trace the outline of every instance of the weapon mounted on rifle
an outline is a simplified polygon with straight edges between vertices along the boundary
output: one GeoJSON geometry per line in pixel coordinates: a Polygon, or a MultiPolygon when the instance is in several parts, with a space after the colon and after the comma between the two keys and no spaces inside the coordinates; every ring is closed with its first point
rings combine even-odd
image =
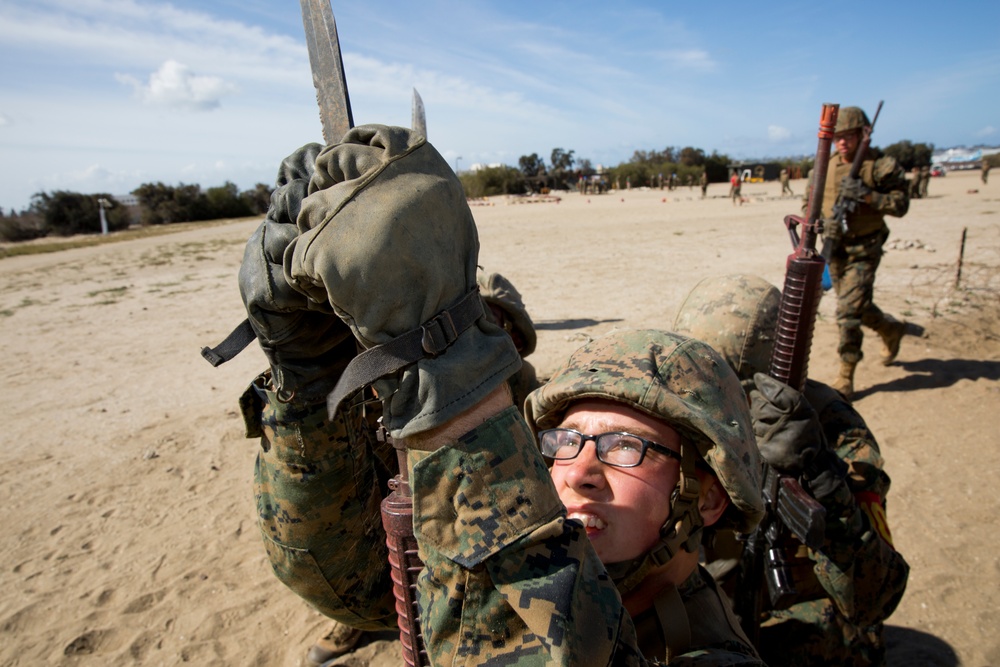
{"type": "MultiPolygon", "coordinates": [[[[769,375],[801,392],[805,386],[815,318],[822,291],[822,277],[825,261],[815,248],[821,224],[822,202],[831,146],[839,105],[823,104],[814,176],[806,217],[787,216],[784,221],[795,250],[788,256],[769,375]]],[[[742,556],[734,606],[748,637],[756,644],[758,640],[763,588],[767,588],[771,608],[780,608],[796,595],[793,579],[780,550],[780,539],[789,532],[812,550],[822,547],[825,530],[825,508],[804,490],[797,479],[779,473],[765,463],[763,473],[763,493],[765,504],[765,516],[755,531],[747,537],[742,556]]]]}

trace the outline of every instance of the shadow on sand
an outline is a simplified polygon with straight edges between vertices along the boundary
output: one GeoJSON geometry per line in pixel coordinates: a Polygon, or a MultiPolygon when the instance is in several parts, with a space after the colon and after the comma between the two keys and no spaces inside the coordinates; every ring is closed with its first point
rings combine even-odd
{"type": "Polygon", "coordinates": [[[909,374],[905,377],[874,385],[855,392],[855,399],[879,392],[905,392],[948,387],[963,379],[976,380],[981,379],[996,380],[1000,379],[1000,362],[968,359],[925,359],[911,362],[895,362],[909,374]]]}
{"type": "Polygon", "coordinates": [[[621,322],[623,319],[617,318],[615,319],[605,319],[601,320],[589,319],[578,319],[556,320],[537,322],[534,325],[536,330],[562,330],[579,329],[594,326],[601,324],[621,322]]]}
{"type": "Polygon", "coordinates": [[[886,625],[884,629],[884,638],[886,643],[888,667],[957,667],[961,664],[955,651],[948,643],[933,635],[913,629],[898,626],[886,625]]]}

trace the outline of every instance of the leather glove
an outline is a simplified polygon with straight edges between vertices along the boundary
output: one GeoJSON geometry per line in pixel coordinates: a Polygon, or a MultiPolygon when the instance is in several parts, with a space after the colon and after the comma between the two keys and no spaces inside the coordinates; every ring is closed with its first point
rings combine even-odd
{"type": "MultiPolygon", "coordinates": [[[[402,128],[371,125],[353,128],[339,144],[329,146],[321,152],[298,222],[303,231],[286,252],[286,278],[315,301],[328,301],[364,348],[382,346],[426,324],[426,331],[443,331],[437,325],[449,317],[434,318],[472,294],[474,307],[481,309],[476,283],[479,242],[477,232],[462,186],[446,161],[422,136],[402,128]]],[[[372,383],[383,402],[383,421],[394,437],[403,438],[441,425],[478,403],[518,368],[521,362],[510,336],[477,310],[471,325],[430,345],[433,351],[372,383]]]]}
{"type": "Polygon", "coordinates": [[[815,411],[800,392],[763,373],[756,373],[754,377],[755,389],[750,391],[751,411],[754,431],[760,451],[765,461],[779,472],[801,478],[809,491],[819,500],[837,492],[844,483],[846,464],[830,449],[815,411]]]}
{"type": "Polygon", "coordinates": [[[266,218],[247,242],[239,274],[240,291],[253,329],[271,367],[273,384],[282,397],[294,395],[306,401],[324,399],[346,365],[356,353],[356,346],[349,330],[326,302],[316,303],[287,283],[284,273],[285,250],[298,235],[296,219],[307,190],[316,157],[322,147],[318,144],[307,144],[282,161],[266,218]]]}
{"type": "Polygon", "coordinates": [[[860,202],[868,202],[873,191],[859,178],[852,178],[848,175],[843,178],[840,186],[839,195],[843,198],[860,202]]]}

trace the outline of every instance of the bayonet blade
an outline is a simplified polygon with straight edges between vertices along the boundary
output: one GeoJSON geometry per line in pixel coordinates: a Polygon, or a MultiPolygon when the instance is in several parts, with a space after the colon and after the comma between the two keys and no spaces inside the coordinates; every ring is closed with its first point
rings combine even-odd
{"type": "Polygon", "coordinates": [[[423,102],[421,97],[416,89],[413,89],[412,112],[412,129],[422,136],[426,139],[427,135],[426,120],[423,102]]]}
{"type": "Polygon", "coordinates": [[[343,137],[354,125],[335,19],[328,0],[300,0],[306,39],[324,139],[329,144],[340,142],[343,137]]]}

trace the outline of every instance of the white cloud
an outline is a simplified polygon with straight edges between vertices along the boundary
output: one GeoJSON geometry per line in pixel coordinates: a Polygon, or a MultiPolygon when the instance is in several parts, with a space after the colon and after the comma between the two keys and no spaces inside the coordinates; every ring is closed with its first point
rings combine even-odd
{"type": "Polygon", "coordinates": [[[978,137],[987,137],[995,135],[997,132],[996,128],[992,126],[986,126],[977,132],[976,135],[978,137]]]}
{"type": "Polygon", "coordinates": [[[13,124],[12,120],[9,117],[2,113],[0,113],[0,127],[8,126],[13,124]]]}
{"type": "Polygon", "coordinates": [[[768,125],[768,137],[770,141],[777,142],[786,141],[791,138],[791,132],[786,128],[775,125],[768,125]]]}
{"type": "Polygon", "coordinates": [[[237,91],[237,87],[219,77],[198,75],[185,65],[173,60],[166,60],[159,69],[150,75],[148,84],[144,84],[131,75],[116,74],[115,78],[121,83],[131,86],[142,101],[151,105],[197,110],[208,110],[220,107],[220,99],[226,95],[237,91]]]}

